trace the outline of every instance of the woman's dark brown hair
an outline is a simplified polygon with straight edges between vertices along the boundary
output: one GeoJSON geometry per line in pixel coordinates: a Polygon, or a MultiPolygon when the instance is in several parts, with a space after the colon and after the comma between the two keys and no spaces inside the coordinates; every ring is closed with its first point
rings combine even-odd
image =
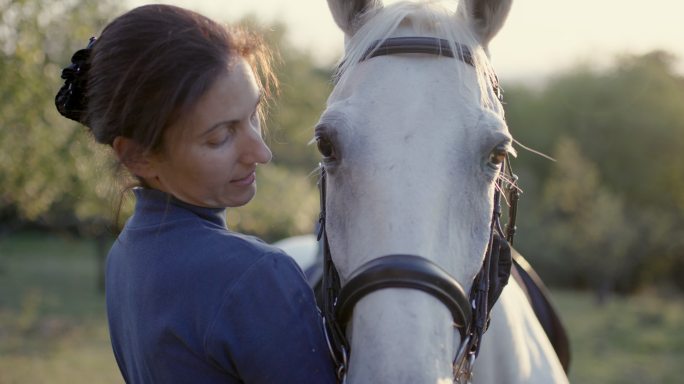
{"type": "MultiPolygon", "coordinates": [[[[226,72],[237,58],[242,57],[250,64],[263,95],[262,107],[278,87],[271,64],[271,54],[259,36],[238,27],[229,28],[197,13],[178,7],[166,5],[146,5],[134,9],[120,16],[107,25],[99,38],[91,40],[87,48],[77,51],[72,58],[72,64],[63,70],[62,77],[65,81],[55,100],[58,111],[64,116],[88,126],[99,143],[112,145],[117,135],[129,138],[136,142],[144,152],[156,152],[163,149],[164,131],[186,112],[194,107],[199,100],[210,88],[217,78],[226,72]]],[[[117,228],[124,196],[122,192],[115,215],[117,228]]],[[[144,180],[135,176],[138,183],[144,185],[144,180]]],[[[136,185],[130,183],[123,192],[136,185]]]]}
{"type": "Polygon", "coordinates": [[[240,28],[229,28],[199,14],[182,8],[166,5],[148,5],[133,9],[112,21],[93,45],[89,60],[84,113],[80,121],[90,128],[98,142],[111,145],[116,136],[131,138],[147,151],[156,151],[161,149],[164,130],[186,111],[194,106],[203,94],[207,92],[216,79],[228,69],[235,57],[243,57],[249,62],[265,95],[269,95],[272,88],[277,86],[270,63],[270,54],[259,37],[240,28]]]}

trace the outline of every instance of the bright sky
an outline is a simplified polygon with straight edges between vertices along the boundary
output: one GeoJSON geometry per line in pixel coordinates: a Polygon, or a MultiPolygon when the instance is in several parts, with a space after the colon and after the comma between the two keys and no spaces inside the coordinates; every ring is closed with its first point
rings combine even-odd
{"type": "MultiPolygon", "coordinates": [[[[605,65],[618,54],[629,53],[641,54],[656,49],[663,49],[676,54],[679,59],[677,69],[684,75],[684,1],[674,0],[574,0],[570,1],[548,0],[514,0],[513,7],[506,24],[491,45],[492,58],[500,78],[534,80],[581,62],[605,65]]],[[[266,23],[280,19],[287,25],[289,38],[297,46],[315,53],[324,64],[335,62],[342,50],[343,36],[332,19],[325,0],[181,0],[159,1],[125,0],[133,6],[156,2],[168,3],[195,10],[220,21],[234,21],[248,14],[253,14],[266,23]]],[[[385,0],[386,5],[398,0],[385,0]]]]}

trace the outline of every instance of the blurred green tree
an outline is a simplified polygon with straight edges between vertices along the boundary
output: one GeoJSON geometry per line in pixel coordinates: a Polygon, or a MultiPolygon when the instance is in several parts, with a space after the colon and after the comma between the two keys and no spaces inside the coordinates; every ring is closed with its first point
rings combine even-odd
{"type": "Polygon", "coordinates": [[[556,265],[558,274],[564,271],[563,264],[572,264],[576,274],[574,284],[592,288],[597,294],[599,301],[603,302],[607,294],[614,289],[617,281],[627,269],[623,257],[634,243],[636,235],[634,227],[622,225],[626,222],[624,204],[620,197],[611,192],[603,182],[597,166],[585,158],[574,140],[561,137],[557,142],[554,154],[558,164],[545,184],[541,204],[541,221],[547,229],[548,235],[544,237],[546,243],[545,248],[552,247],[556,249],[558,260],[564,262],[556,265]]]}
{"type": "Polygon", "coordinates": [[[512,132],[522,143],[546,153],[557,153],[559,163],[550,162],[522,151],[516,165],[524,184],[525,193],[521,202],[521,211],[533,216],[530,220],[521,222],[520,248],[534,260],[536,254],[543,253],[538,262],[544,274],[558,278],[563,284],[590,280],[589,271],[579,259],[593,257],[599,270],[605,268],[598,265],[609,259],[608,265],[615,269],[616,280],[610,283],[622,291],[630,291],[647,284],[660,283],[683,285],[679,276],[684,268],[684,210],[681,203],[684,198],[684,168],[678,152],[684,143],[684,80],[673,68],[674,58],[662,51],[643,55],[620,57],[612,67],[600,72],[584,65],[557,76],[538,89],[517,85],[507,90],[507,119],[512,132]],[[585,203],[580,208],[566,212],[565,223],[559,220],[561,199],[574,194],[585,203]],[[559,233],[573,234],[576,243],[573,256],[568,252],[570,239],[561,240],[559,233]],[[565,271],[566,279],[559,277],[559,271],[565,271]],[[557,243],[547,240],[550,232],[557,243]],[[570,178],[559,176],[568,173],[575,176],[570,178]],[[550,202],[555,199],[556,208],[552,209],[550,202]],[[601,242],[595,237],[596,233],[603,237],[601,242]]]}
{"type": "Polygon", "coordinates": [[[61,117],[54,107],[54,97],[62,82],[59,77],[61,68],[67,64],[74,51],[85,46],[90,36],[118,11],[118,3],[107,0],[69,0],[57,2],[41,0],[0,0],[0,127],[0,214],[0,230],[11,230],[20,223],[31,223],[50,228],[69,231],[94,238],[99,264],[99,287],[103,287],[103,263],[113,213],[114,172],[102,172],[102,168],[112,170],[111,158],[89,138],[85,128],[61,117]]]}
{"type": "Polygon", "coordinates": [[[60,71],[75,50],[84,46],[93,32],[98,30],[117,8],[113,1],[73,0],[58,2],[34,0],[15,1],[3,0],[0,9],[0,101],[0,184],[4,187],[0,191],[0,210],[10,210],[16,212],[22,220],[34,221],[51,227],[69,227],[99,235],[104,229],[103,216],[110,215],[111,179],[101,173],[101,167],[108,167],[107,154],[88,139],[84,128],[61,117],[54,108],[54,95],[61,84],[60,71]]]}

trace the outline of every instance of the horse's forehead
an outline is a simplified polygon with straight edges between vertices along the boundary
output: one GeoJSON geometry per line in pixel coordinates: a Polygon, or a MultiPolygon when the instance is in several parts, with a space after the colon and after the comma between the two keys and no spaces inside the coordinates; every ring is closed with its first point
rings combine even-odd
{"type": "MultiPolygon", "coordinates": [[[[438,108],[428,100],[413,103],[391,102],[360,97],[344,100],[327,111],[321,120],[325,133],[338,148],[341,162],[345,164],[344,168],[355,167],[365,168],[370,163],[377,165],[405,165],[413,163],[438,162],[442,168],[466,167],[478,160],[473,157],[484,148],[493,147],[499,142],[506,139],[501,121],[487,111],[475,106],[468,107],[461,103],[445,104],[438,108]]],[[[410,168],[402,168],[402,172],[408,172],[410,168]]]]}
{"type": "MultiPolygon", "coordinates": [[[[476,98],[475,92],[478,88],[477,72],[473,68],[461,61],[453,58],[419,53],[402,53],[404,54],[385,55],[364,60],[351,67],[341,77],[341,81],[337,84],[330,97],[334,100],[340,98],[349,97],[352,93],[369,95],[381,91],[394,92],[402,89],[409,92],[410,96],[415,96],[417,92],[436,94],[443,88],[450,88],[449,95],[467,94],[476,98]],[[412,88],[406,89],[407,85],[412,88]]],[[[405,94],[401,92],[398,96],[405,94]]]]}
{"type": "Polygon", "coordinates": [[[374,58],[363,62],[352,68],[352,72],[347,75],[343,83],[338,84],[329,98],[328,106],[335,110],[335,105],[354,105],[352,113],[358,116],[380,118],[434,118],[438,116],[443,119],[466,114],[472,114],[481,109],[475,71],[459,61],[450,58],[427,56],[419,54],[400,55],[374,58]]]}

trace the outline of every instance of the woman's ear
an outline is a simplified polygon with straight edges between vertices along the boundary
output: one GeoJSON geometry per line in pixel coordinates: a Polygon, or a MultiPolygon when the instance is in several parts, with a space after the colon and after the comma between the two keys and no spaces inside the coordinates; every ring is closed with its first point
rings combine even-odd
{"type": "Polygon", "coordinates": [[[134,175],[147,180],[152,179],[156,176],[155,164],[151,157],[150,153],[139,144],[133,140],[129,138],[121,136],[117,136],[114,140],[112,144],[113,149],[119,161],[134,175]]]}

